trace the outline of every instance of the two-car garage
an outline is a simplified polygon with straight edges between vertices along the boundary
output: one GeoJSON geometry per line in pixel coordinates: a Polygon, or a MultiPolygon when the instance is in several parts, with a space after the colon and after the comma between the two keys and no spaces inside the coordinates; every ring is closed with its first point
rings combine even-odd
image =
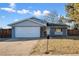
{"type": "Polygon", "coordinates": [[[24,38],[29,37],[40,37],[40,27],[15,27],[15,37],[23,38],[26,37],[24,38]]]}
{"type": "Polygon", "coordinates": [[[45,26],[47,24],[45,24],[40,20],[36,18],[29,18],[31,19],[27,19],[20,21],[10,24],[11,27],[12,25],[12,38],[37,38],[41,37],[41,27],[45,26]]]}

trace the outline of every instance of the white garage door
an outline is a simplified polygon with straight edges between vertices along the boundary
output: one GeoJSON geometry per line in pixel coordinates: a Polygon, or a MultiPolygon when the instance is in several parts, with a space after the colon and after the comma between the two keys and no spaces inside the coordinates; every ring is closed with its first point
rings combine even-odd
{"type": "Polygon", "coordinates": [[[15,37],[40,37],[40,27],[15,27],[15,37]]]}

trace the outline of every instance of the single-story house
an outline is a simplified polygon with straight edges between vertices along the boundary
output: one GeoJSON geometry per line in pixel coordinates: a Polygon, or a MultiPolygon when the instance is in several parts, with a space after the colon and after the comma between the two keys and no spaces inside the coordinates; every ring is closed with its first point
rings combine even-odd
{"type": "Polygon", "coordinates": [[[51,37],[56,36],[67,36],[67,25],[58,23],[59,24],[53,23],[49,23],[46,21],[44,21],[40,19],[38,19],[34,17],[28,19],[22,20],[8,25],[11,26],[12,26],[12,38],[32,38],[45,37],[47,36],[47,34],[51,36],[51,37]]]}

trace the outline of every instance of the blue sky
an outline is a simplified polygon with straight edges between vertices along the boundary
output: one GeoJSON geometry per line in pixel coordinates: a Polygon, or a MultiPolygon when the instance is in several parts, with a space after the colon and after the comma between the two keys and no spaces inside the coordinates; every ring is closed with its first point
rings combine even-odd
{"type": "Polygon", "coordinates": [[[19,21],[19,20],[27,18],[34,16],[38,17],[44,15],[48,13],[51,13],[51,11],[55,11],[60,15],[64,15],[65,16],[66,15],[65,8],[65,3],[0,3],[0,27],[5,27],[9,24],[13,22],[19,21]]]}

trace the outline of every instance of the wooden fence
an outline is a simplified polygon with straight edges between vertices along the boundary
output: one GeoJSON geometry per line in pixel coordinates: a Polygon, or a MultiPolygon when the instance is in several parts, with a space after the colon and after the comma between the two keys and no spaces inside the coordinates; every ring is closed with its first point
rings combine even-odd
{"type": "Polygon", "coordinates": [[[79,36],[79,30],[68,30],[67,33],[69,36],[79,36]]]}
{"type": "MultiPolygon", "coordinates": [[[[12,34],[12,29],[0,29],[0,38],[11,38],[12,34]]],[[[68,36],[79,36],[79,30],[68,30],[67,32],[68,36]]]]}
{"type": "Polygon", "coordinates": [[[0,38],[11,38],[11,29],[0,29],[0,38]]]}

